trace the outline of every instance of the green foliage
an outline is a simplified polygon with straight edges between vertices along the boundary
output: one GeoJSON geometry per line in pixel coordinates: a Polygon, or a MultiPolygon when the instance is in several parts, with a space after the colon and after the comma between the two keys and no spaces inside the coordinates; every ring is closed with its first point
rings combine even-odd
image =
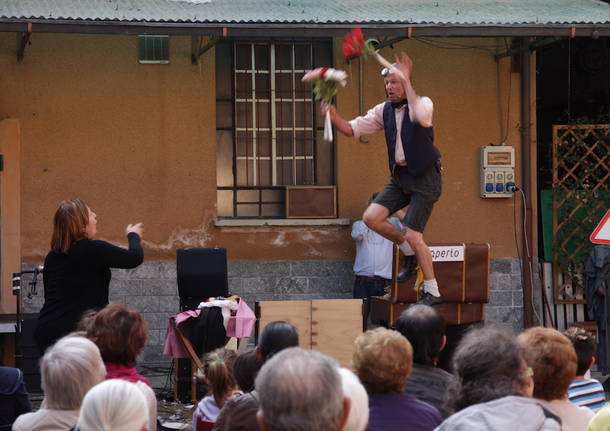
{"type": "Polygon", "coordinates": [[[337,82],[333,81],[327,81],[318,78],[313,80],[313,91],[314,97],[316,101],[324,101],[331,104],[333,98],[337,93],[337,82]]]}

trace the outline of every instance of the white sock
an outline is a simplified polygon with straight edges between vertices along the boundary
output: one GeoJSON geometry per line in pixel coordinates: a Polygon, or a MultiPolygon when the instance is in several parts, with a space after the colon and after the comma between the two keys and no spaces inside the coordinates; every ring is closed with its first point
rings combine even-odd
{"type": "Polygon", "coordinates": [[[440,293],[436,279],[432,279],[430,280],[424,280],[424,291],[430,293],[432,296],[439,297],[441,296],[440,293]]]}
{"type": "Polygon", "coordinates": [[[398,246],[402,253],[406,256],[410,256],[415,254],[408,242],[406,240],[399,244],[398,246]]]}

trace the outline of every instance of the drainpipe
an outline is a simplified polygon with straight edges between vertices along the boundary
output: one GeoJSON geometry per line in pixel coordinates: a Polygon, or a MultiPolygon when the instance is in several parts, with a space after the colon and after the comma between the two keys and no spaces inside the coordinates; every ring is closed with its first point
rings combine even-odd
{"type": "Polygon", "coordinates": [[[523,327],[527,328],[533,326],[533,287],[532,260],[531,251],[533,247],[532,218],[532,184],[530,150],[531,133],[530,90],[530,69],[531,61],[530,42],[528,37],[522,37],[521,75],[521,163],[522,167],[521,174],[522,189],[525,196],[524,222],[526,227],[522,233],[521,249],[523,298],[523,327]]]}

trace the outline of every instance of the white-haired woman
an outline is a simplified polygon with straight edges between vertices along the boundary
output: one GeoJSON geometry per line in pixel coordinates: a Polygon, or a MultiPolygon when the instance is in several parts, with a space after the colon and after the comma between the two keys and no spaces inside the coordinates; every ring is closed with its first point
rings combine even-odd
{"type": "Polygon", "coordinates": [[[148,423],[148,408],[146,400],[139,388],[135,384],[119,379],[109,379],[95,386],[85,395],[76,428],[77,431],[146,431],[148,423]]]}
{"type": "Polygon", "coordinates": [[[42,407],[37,412],[25,414],[17,418],[13,425],[13,431],[64,431],[72,427],[76,424],[83,398],[90,388],[104,380],[106,372],[98,347],[91,341],[81,336],[66,336],[58,341],[46,351],[40,362],[41,377],[45,400],[42,407]]]}
{"type": "Polygon", "coordinates": [[[342,431],[364,431],[367,427],[369,416],[369,401],[367,393],[357,376],[351,371],[345,368],[340,368],[339,372],[341,376],[344,396],[350,399],[350,409],[346,424],[342,431]]]}

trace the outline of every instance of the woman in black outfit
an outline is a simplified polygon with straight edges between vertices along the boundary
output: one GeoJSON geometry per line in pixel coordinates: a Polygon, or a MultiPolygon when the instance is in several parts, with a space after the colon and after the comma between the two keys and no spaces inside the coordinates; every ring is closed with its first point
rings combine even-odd
{"type": "Polygon", "coordinates": [[[143,229],[141,223],[127,225],[126,232],[129,243],[128,249],[121,248],[104,241],[92,239],[96,236],[96,214],[88,208],[80,198],[62,201],[54,217],[54,228],[51,244],[51,250],[45,258],[43,274],[45,301],[40,313],[34,336],[41,354],[58,339],[74,330],[84,311],[92,309],[100,309],[108,305],[109,287],[111,276],[110,268],[135,268],[143,262],[143,252],[140,242],[143,229]]]}

